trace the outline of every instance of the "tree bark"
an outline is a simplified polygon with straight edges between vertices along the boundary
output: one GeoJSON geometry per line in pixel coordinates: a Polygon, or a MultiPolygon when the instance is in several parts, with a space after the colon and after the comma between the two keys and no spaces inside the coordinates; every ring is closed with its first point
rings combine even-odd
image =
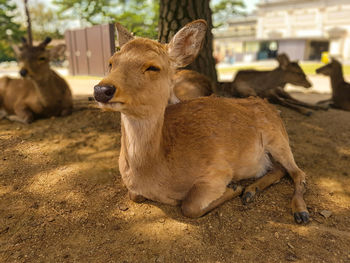
{"type": "Polygon", "coordinates": [[[211,10],[209,4],[210,0],[160,0],[158,40],[162,43],[168,43],[178,30],[180,30],[183,26],[192,21],[198,19],[204,19],[208,25],[208,29],[203,46],[196,60],[186,68],[195,70],[207,76],[215,82],[217,82],[217,77],[215,65],[215,61],[213,57],[213,48],[212,44],[213,36],[211,31],[212,27],[212,23],[211,10]]]}
{"type": "Polygon", "coordinates": [[[28,8],[28,0],[24,0],[25,14],[26,12],[27,22],[27,28],[28,38],[28,42],[29,46],[32,46],[33,45],[32,30],[30,14],[28,8]]]}

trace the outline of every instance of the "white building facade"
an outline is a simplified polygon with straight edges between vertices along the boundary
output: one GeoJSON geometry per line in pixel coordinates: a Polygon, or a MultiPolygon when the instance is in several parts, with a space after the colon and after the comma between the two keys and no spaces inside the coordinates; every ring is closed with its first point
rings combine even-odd
{"type": "MultiPolygon", "coordinates": [[[[289,54],[292,59],[307,60],[319,60],[323,52],[329,52],[330,56],[335,56],[343,60],[350,60],[350,0],[261,0],[257,6],[256,21],[256,25],[254,40],[261,44],[257,52],[257,59],[261,57],[262,52],[270,52],[267,47],[266,43],[277,43],[277,48],[279,53],[285,52],[289,54]]],[[[231,37],[226,33],[226,43],[229,38],[234,42],[242,42],[242,39],[238,39],[234,36],[231,37]]],[[[220,34],[214,33],[215,41],[218,41],[213,45],[220,46],[220,34]]],[[[235,27],[234,20],[230,26],[235,27]]],[[[249,41],[253,41],[251,37],[249,41]]]]}

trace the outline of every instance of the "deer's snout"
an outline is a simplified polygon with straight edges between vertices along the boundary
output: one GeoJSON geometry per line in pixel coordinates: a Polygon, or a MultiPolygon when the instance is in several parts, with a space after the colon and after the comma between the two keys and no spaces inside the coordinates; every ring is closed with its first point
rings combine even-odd
{"type": "Polygon", "coordinates": [[[19,72],[22,77],[25,77],[27,75],[28,71],[25,69],[21,69],[19,72]]]}
{"type": "Polygon", "coordinates": [[[96,85],[94,88],[94,97],[96,101],[104,103],[108,102],[109,100],[113,98],[114,92],[115,94],[116,88],[113,86],[102,86],[96,85]]]}
{"type": "Polygon", "coordinates": [[[309,80],[306,80],[305,88],[311,88],[312,86],[312,85],[309,80]]]}

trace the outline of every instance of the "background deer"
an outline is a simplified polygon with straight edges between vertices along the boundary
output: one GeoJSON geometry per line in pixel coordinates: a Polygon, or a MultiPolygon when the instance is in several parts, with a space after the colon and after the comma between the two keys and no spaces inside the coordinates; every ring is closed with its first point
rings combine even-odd
{"type": "Polygon", "coordinates": [[[245,70],[239,71],[234,78],[232,88],[240,97],[245,97],[255,95],[263,98],[267,98],[270,102],[282,105],[293,109],[303,114],[308,115],[312,114],[312,112],[301,107],[317,110],[321,109],[325,110],[328,108],[307,103],[297,100],[290,96],[283,88],[288,83],[306,88],[310,88],[311,84],[308,80],[305,74],[297,62],[291,62],[286,54],[281,54],[277,56],[277,61],[279,62],[279,66],[273,70],[269,71],[245,70]]]}
{"type": "Polygon", "coordinates": [[[173,81],[173,89],[176,97],[182,101],[185,100],[205,96],[209,96],[213,93],[214,85],[212,81],[206,76],[193,70],[178,70],[174,76],[173,81]]]}
{"type": "Polygon", "coordinates": [[[24,79],[15,79],[8,77],[4,77],[0,79],[0,118],[6,117],[13,121],[18,121],[24,123],[29,123],[38,118],[57,116],[66,116],[72,112],[72,95],[69,87],[65,80],[50,68],[49,62],[59,54],[56,49],[62,50],[61,46],[47,50],[46,47],[51,40],[50,38],[46,38],[42,43],[37,46],[32,46],[23,38],[23,45],[19,48],[15,48],[15,52],[17,56],[20,67],[20,74],[24,79]]]}
{"type": "MultiPolygon", "coordinates": [[[[172,80],[176,68],[186,66],[194,60],[200,50],[206,31],[206,21],[198,19],[182,28],[166,46],[150,39],[140,38],[131,40],[130,36],[119,40],[122,49],[110,58],[110,73],[94,87],[94,97],[101,107],[115,111],[120,111],[122,132],[119,169],[131,199],[138,202],[145,198],[171,205],[181,204],[182,213],[186,216],[195,218],[201,216],[228,200],[239,195],[243,191],[241,187],[229,188],[230,182],[250,178],[256,178],[265,175],[246,189],[243,196],[244,202],[249,202],[257,190],[261,190],[277,181],[288,172],[295,182],[295,190],[292,200],[292,210],[297,223],[308,222],[309,216],[303,199],[305,179],[305,174],[296,165],[290,148],[286,131],[277,111],[260,98],[234,99],[211,97],[194,99],[168,106],[168,101],[171,96],[172,80]]],[[[122,27],[117,23],[117,30],[122,27]]]]}
{"type": "MultiPolygon", "coordinates": [[[[273,70],[264,71],[252,70],[239,70],[232,82],[219,82],[213,90],[214,93],[220,96],[231,97],[241,97],[258,96],[262,98],[267,98],[270,102],[282,105],[293,109],[305,115],[309,115],[313,112],[302,107],[304,107],[316,110],[321,109],[327,109],[327,107],[306,103],[295,99],[283,90],[284,86],[288,83],[298,86],[302,86],[309,89],[311,85],[302,69],[300,67],[297,62],[291,62],[286,54],[281,54],[276,58],[280,65],[273,70]]],[[[187,87],[192,83],[192,80],[186,83],[186,75],[182,73],[182,81],[175,91],[175,94],[182,92],[181,98],[185,97],[188,99],[193,97],[194,92],[186,96],[183,92],[191,89],[187,87]]],[[[196,83],[201,83],[200,79],[206,77],[201,74],[196,77],[196,83]]],[[[198,84],[193,84],[192,91],[198,84]]],[[[205,96],[203,92],[200,96],[205,96]]],[[[181,74],[180,70],[177,74],[181,74]]]]}
{"type": "Polygon", "coordinates": [[[333,58],[331,62],[324,66],[317,69],[316,71],[318,74],[322,74],[330,77],[332,92],[332,98],[328,100],[318,102],[317,104],[326,104],[332,107],[345,110],[350,111],[350,83],[345,82],[342,70],[342,66],[340,62],[333,58]]]}

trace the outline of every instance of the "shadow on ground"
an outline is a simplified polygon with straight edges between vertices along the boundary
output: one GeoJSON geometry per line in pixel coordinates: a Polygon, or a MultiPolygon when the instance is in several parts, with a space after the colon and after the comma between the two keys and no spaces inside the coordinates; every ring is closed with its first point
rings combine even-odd
{"type": "Polygon", "coordinates": [[[76,100],[76,111],[70,117],[41,120],[27,126],[1,119],[0,124],[0,262],[215,262],[279,262],[283,261],[316,262],[349,262],[350,233],[349,229],[350,221],[350,112],[333,110],[316,112],[310,118],[280,107],[289,135],[296,161],[309,177],[305,198],[313,221],[307,226],[296,226],[289,207],[294,187],[290,179],[285,178],[258,195],[252,204],[244,206],[238,198],[226,203],[206,216],[196,220],[184,218],[178,208],[147,202],[143,204],[134,204],[126,198],[126,190],[122,183],[118,169],[118,159],[120,144],[120,117],[118,113],[101,112],[84,98],[76,100]],[[319,213],[324,210],[332,211],[332,215],[326,218],[319,213]]]}

